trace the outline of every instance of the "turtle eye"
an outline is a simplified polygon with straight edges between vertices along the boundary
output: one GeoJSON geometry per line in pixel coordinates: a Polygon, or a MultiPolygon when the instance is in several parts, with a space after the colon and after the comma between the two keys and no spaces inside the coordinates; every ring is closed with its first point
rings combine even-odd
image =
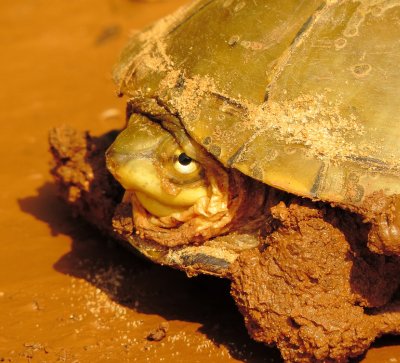
{"type": "Polygon", "coordinates": [[[173,137],[167,139],[159,145],[157,152],[155,161],[157,164],[157,169],[161,176],[172,183],[184,187],[193,187],[200,182],[204,182],[204,171],[202,165],[194,158],[179,146],[173,137]]]}
{"type": "Polygon", "coordinates": [[[195,172],[199,170],[199,166],[198,163],[191,158],[186,154],[182,152],[177,155],[175,162],[174,160],[174,166],[175,170],[182,174],[190,174],[195,172]]]}

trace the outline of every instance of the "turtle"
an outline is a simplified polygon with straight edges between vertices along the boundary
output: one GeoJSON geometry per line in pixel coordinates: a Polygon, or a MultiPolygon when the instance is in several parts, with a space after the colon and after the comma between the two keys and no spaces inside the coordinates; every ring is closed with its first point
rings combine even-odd
{"type": "Polygon", "coordinates": [[[400,253],[400,203],[396,196],[400,190],[400,169],[398,144],[400,106],[397,95],[400,73],[397,67],[399,28],[396,21],[399,8],[396,1],[283,1],[196,1],[135,36],[124,50],[114,72],[119,94],[128,96],[127,125],[106,153],[108,168],[127,191],[125,200],[132,200],[136,233],[143,237],[132,243],[150,258],[170,265],[205,264],[203,272],[223,271],[237,256],[236,250],[259,244],[250,232],[265,224],[268,207],[279,190],[309,199],[322,201],[360,214],[372,225],[369,242],[371,248],[388,255],[400,253]],[[224,254],[215,238],[233,231],[240,236],[224,254]]]}
{"type": "MultiPolygon", "coordinates": [[[[342,229],[350,244],[339,252],[329,249],[344,245],[332,236],[332,246],[312,242],[319,251],[330,250],[329,261],[341,264],[362,259],[359,265],[346,265],[347,293],[357,297],[353,302],[359,309],[388,307],[399,286],[400,224],[400,150],[398,143],[400,132],[400,105],[398,91],[400,84],[400,1],[394,0],[247,0],[196,0],[135,35],[122,53],[113,73],[120,96],[127,96],[127,124],[106,152],[107,168],[126,191],[113,225],[135,248],[153,261],[181,269],[192,275],[202,273],[230,278],[234,281],[238,306],[245,315],[249,330],[256,339],[271,343],[281,339],[261,338],[259,313],[249,314],[250,306],[259,312],[260,299],[251,300],[248,296],[257,285],[248,284],[246,295],[238,291],[246,285],[232,275],[240,266],[259,275],[273,275],[251,269],[241,256],[267,256],[277,238],[286,235],[283,229],[296,231],[292,249],[301,248],[301,234],[304,241],[313,235],[301,232],[305,215],[330,223],[329,234],[342,229]],[[361,293],[347,282],[355,275],[375,278],[375,287],[365,281],[361,293]],[[375,274],[364,273],[369,262],[375,274]],[[127,232],[127,220],[132,220],[127,232]]],[[[313,346],[283,339],[283,356],[290,361],[342,361],[363,351],[377,335],[387,332],[398,332],[395,327],[399,321],[391,316],[391,324],[385,319],[386,329],[378,329],[367,339],[360,331],[353,334],[365,342],[359,346],[353,342],[340,352],[324,351],[315,339],[299,334],[313,346]]],[[[287,313],[285,320],[289,328],[297,332],[307,324],[287,313]]],[[[307,271],[306,277],[316,286],[324,279],[307,271]]],[[[326,234],[315,226],[314,238],[324,240],[326,234]]]]}

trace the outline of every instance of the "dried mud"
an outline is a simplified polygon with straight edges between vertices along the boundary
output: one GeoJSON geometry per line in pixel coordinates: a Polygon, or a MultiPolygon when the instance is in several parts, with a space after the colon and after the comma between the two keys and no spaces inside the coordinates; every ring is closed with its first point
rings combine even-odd
{"type": "MultiPolygon", "coordinates": [[[[18,2],[0,2],[0,35],[2,47],[0,70],[3,90],[0,94],[2,172],[0,214],[0,362],[140,362],[151,361],[232,362],[280,362],[279,353],[254,342],[247,335],[242,320],[229,295],[229,287],[226,281],[202,277],[189,279],[183,273],[151,264],[107,240],[82,221],[71,216],[70,211],[57,197],[55,187],[48,172],[47,131],[54,126],[67,123],[80,130],[91,129],[96,135],[122,126],[124,121],[124,101],[116,98],[110,74],[110,70],[129,34],[174,9],[185,1],[136,2],[126,0],[52,2],[48,0],[18,2]],[[147,338],[154,334],[158,337],[153,342],[147,338]]],[[[400,339],[385,338],[378,341],[361,362],[397,362],[400,358],[400,339]]]]}
{"type": "Polygon", "coordinates": [[[400,305],[395,296],[400,280],[400,266],[398,257],[385,258],[368,250],[365,242],[366,238],[365,227],[358,218],[326,206],[295,198],[286,205],[282,202],[271,209],[273,216],[280,221],[279,227],[267,237],[266,246],[262,251],[252,250],[242,253],[232,267],[232,293],[245,318],[247,327],[255,339],[271,344],[275,343],[280,349],[284,358],[290,362],[346,362],[348,357],[360,356],[376,338],[384,333],[400,333],[400,305]]]}

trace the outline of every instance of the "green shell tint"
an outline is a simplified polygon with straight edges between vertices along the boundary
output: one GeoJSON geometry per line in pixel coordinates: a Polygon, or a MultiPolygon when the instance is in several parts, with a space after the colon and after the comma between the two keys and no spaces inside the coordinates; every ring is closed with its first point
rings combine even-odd
{"type": "Polygon", "coordinates": [[[355,206],[373,192],[383,190],[386,194],[400,193],[400,123],[400,1],[390,0],[355,1],[279,0],[203,0],[195,2],[136,36],[127,47],[115,71],[115,77],[122,93],[128,95],[133,111],[147,113],[161,120],[175,120],[194,139],[224,164],[275,187],[303,196],[355,206]]]}

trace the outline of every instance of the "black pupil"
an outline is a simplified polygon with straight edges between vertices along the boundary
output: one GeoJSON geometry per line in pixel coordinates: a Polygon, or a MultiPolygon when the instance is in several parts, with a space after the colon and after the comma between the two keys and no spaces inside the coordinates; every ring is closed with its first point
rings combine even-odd
{"type": "Polygon", "coordinates": [[[189,165],[192,161],[192,159],[184,153],[182,153],[178,156],[178,160],[180,164],[185,166],[189,165]]]}

